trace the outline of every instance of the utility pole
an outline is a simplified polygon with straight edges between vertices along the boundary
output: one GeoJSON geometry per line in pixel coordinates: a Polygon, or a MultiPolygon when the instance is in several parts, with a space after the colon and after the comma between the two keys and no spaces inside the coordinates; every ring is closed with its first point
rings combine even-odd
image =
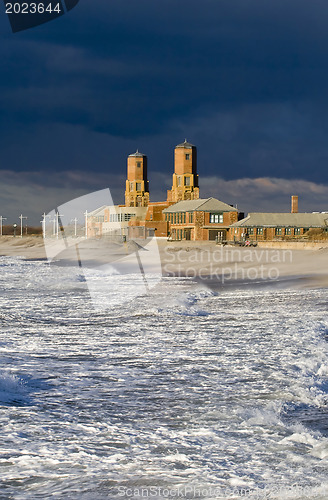
{"type": "Polygon", "coordinates": [[[85,218],[85,238],[88,239],[88,214],[87,209],[84,214],[85,218]]]}
{"type": "Polygon", "coordinates": [[[57,211],[55,216],[56,220],[56,237],[58,240],[59,236],[59,214],[57,211]]]}
{"type": "Polygon", "coordinates": [[[57,212],[56,210],[55,219],[56,235],[57,240],[59,237],[59,218],[64,216],[62,215],[64,214],[59,214],[58,210],[57,212]]]}
{"type": "Polygon", "coordinates": [[[46,236],[46,215],[44,212],[42,215],[42,222],[41,220],[42,227],[42,231],[43,237],[45,240],[46,236]]]}
{"type": "Polygon", "coordinates": [[[49,221],[53,223],[53,236],[57,235],[56,234],[56,218],[54,215],[54,218],[49,221]]]}
{"type": "MultiPolygon", "coordinates": [[[[44,212],[42,215],[42,221],[39,221],[42,223],[42,227],[43,237],[45,240],[46,236],[46,218],[51,216],[45,214],[44,212]]],[[[52,222],[51,220],[50,222],[52,222]]]]}
{"type": "Polygon", "coordinates": [[[27,219],[27,217],[26,217],[21,214],[19,217],[21,222],[20,227],[21,225],[21,239],[23,236],[23,219],[27,219]]]}
{"type": "Polygon", "coordinates": [[[77,234],[77,224],[78,220],[75,216],[75,218],[70,221],[73,222],[74,222],[74,235],[76,238],[77,234]]]}
{"type": "Polygon", "coordinates": [[[0,216],[0,236],[4,235],[3,234],[3,220],[7,220],[8,219],[2,216],[0,216]]]}

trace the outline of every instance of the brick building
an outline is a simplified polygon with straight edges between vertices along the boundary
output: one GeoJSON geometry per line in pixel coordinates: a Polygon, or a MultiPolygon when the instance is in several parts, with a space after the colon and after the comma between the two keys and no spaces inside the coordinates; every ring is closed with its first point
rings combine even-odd
{"type": "Polygon", "coordinates": [[[119,234],[133,238],[144,237],[153,234],[158,237],[169,237],[175,240],[205,240],[226,239],[229,230],[229,226],[238,220],[238,210],[214,198],[200,199],[197,166],[197,148],[186,140],[182,143],[177,145],[174,150],[174,171],[172,177],[172,187],[167,192],[167,200],[159,202],[149,202],[149,185],[147,167],[147,156],[138,151],[128,156],[127,163],[127,174],[125,194],[125,205],[121,205],[109,207],[101,207],[88,215],[88,234],[94,236],[101,236],[111,234],[119,234]]]}
{"type": "Polygon", "coordinates": [[[328,213],[298,213],[298,196],[291,196],[291,213],[250,213],[246,218],[234,207],[214,198],[200,199],[197,166],[197,148],[185,140],[174,148],[174,169],[171,189],[167,191],[167,200],[158,202],[149,202],[149,185],[147,167],[147,156],[138,151],[128,156],[127,163],[127,174],[125,194],[125,205],[104,206],[88,214],[88,235],[93,236],[100,236],[112,234],[134,238],[143,238],[153,234],[158,237],[167,237],[173,240],[209,241],[216,240],[220,241],[265,240],[298,239],[312,229],[317,229],[328,232],[328,213]]]}
{"type": "Polygon", "coordinates": [[[319,229],[323,231],[328,231],[328,213],[299,213],[294,212],[290,213],[251,213],[245,218],[236,223],[232,224],[229,239],[241,241],[246,239],[258,241],[266,241],[296,239],[300,238],[311,229],[319,229]]]}
{"type": "Polygon", "coordinates": [[[165,219],[169,224],[169,235],[171,240],[190,240],[194,241],[201,240],[226,240],[230,225],[238,220],[238,210],[235,208],[214,198],[208,198],[186,201],[181,201],[165,209],[163,212],[165,219]]]}

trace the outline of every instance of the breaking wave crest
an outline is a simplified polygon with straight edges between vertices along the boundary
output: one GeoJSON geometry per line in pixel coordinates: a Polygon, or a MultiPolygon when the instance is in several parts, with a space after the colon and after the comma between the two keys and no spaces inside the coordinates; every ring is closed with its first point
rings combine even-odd
{"type": "Polygon", "coordinates": [[[9,404],[22,404],[28,402],[28,391],[26,381],[14,374],[4,372],[0,372],[0,403],[9,404]]]}

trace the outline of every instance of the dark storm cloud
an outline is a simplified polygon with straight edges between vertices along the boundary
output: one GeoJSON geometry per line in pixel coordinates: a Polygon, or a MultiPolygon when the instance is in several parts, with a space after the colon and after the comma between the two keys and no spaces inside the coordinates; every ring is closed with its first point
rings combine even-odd
{"type": "Polygon", "coordinates": [[[200,174],[220,175],[227,178],[265,175],[328,181],[326,166],[328,160],[327,133],[328,32],[326,28],[328,15],[326,3],[322,1],[262,0],[140,1],[83,0],[69,15],[33,30],[16,35],[10,33],[4,15],[1,20],[2,42],[0,47],[1,65],[1,168],[34,170],[44,168],[108,170],[125,169],[125,156],[138,146],[150,155],[150,169],[167,171],[172,169],[172,147],[186,136],[199,147],[200,174]]]}

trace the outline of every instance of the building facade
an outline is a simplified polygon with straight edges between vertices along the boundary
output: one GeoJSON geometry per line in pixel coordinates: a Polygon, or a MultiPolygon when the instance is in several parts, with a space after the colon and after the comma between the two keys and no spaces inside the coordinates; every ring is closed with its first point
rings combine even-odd
{"type": "Polygon", "coordinates": [[[169,225],[168,234],[171,240],[184,240],[199,241],[210,240],[225,241],[231,225],[238,220],[238,210],[235,208],[214,198],[201,199],[186,201],[181,201],[167,208],[163,211],[165,220],[169,225]]]}
{"type": "Polygon", "coordinates": [[[125,205],[109,206],[102,207],[87,215],[87,233],[91,236],[100,237],[106,235],[120,235],[125,237],[142,238],[152,235],[169,238],[174,241],[243,241],[247,240],[262,241],[302,238],[311,228],[328,233],[328,213],[298,213],[298,196],[291,196],[291,213],[251,213],[246,217],[234,207],[214,198],[200,198],[197,168],[197,148],[186,140],[174,148],[174,169],[171,189],[167,191],[167,200],[152,203],[149,198],[149,185],[147,167],[147,156],[138,151],[128,156],[127,163],[127,174],[125,194],[125,205]]]}
{"type": "Polygon", "coordinates": [[[318,229],[324,232],[328,232],[328,213],[302,213],[293,212],[289,213],[251,213],[245,218],[231,225],[230,239],[240,241],[244,240],[263,241],[286,240],[295,240],[301,238],[311,229],[318,229]]]}
{"type": "Polygon", "coordinates": [[[103,206],[93,211],[88,214],[88,226],[87,233],[89,237],[96,237],[111,236],[115,237],[119,236],[123,236],[127,237],[129,234],[129,227],[131,219],[136,223],[145,219],[147,211],[147,207],[127,207],[123,205],[117,205],[115,206],[103,206]]]}
{"type": "Polygon", "coordinates": [[[233,207],[214,198],[199,199],[199,180],[197,170],[197,148],[186,140],[182,143],[177,145],[174,150],[174,169],[171,189],[167,191],[167,200],[158,202],[151,202],[149,198],[149,185],[147,167],[147,156],[138,151],[128,156],[127,163],[127,175],[125,193],[125,205],[121,205],[109,207],[101,207],[88,215],[88,235],[96,237],[120,234],[125,237],[143,238],[152,235],[169,238],[173,240],[227,240],[230,225],[238,221],[238,210],[233,207]]]}

